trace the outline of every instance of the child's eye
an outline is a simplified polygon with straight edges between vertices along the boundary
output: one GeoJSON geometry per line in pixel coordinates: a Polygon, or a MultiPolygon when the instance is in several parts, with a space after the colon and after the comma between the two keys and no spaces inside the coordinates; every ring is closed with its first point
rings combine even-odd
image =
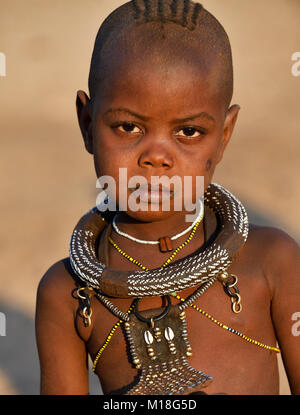
{"type": "Polygon", "coordinates": [[[178,131],[176,135],[185,137],[194,138],[198,138],[202,136],[205,132],[198,129],[194,127],[185,127],[178,131]]]}
{"type": "Polygon", "coordinates": [[[134,124],[132,123],[127,122],[123,122],[113,126],[113,127],[124,133],[128,133],[137,134],[141,133],[141,129],[134,124]]]}

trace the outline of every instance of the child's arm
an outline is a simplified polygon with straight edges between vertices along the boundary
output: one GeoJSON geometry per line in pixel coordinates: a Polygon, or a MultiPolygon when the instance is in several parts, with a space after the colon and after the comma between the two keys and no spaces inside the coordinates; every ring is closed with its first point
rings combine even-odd
{"type": "Polygon", "coordinates": [[[295,314],[300,312],[300,249],[296,242],[283,232],[276,230],[271,230],[269,236],[272,241],[270,249],[267,258],[266,271],[273,295],[271,307],[272,318],[275,329],[278,342],[282,351],[282,356],[289,382],[292,394],[300,394],[300,326],[296,329],[296,321],[292,319],[295,314]]]}
{"type": "Polygon", "coordinates": [[[85,344],[77,334],[74,322],[75,318],[75,301],[72,297],[72,291],[76,288],[72,279],[65,270],[62,260],[52,266],[45,274],[40,282],[37,294],[36,317],[36,334],[41,370],[41,394],[68,394],[72,395],[89,394],[87,354],[85,344]]]}

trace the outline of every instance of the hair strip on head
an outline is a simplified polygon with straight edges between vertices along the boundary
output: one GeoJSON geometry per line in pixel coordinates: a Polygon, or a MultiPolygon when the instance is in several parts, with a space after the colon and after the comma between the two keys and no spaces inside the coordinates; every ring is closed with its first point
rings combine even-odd
{"type": "Polygon", "coordinates": [[[201,4],[197,3],[194,8],[193,14],[192,17],[192,21],[195,26],[197,23],[197,19],[200,12],[203,8],[203,6],[201,4]]]}

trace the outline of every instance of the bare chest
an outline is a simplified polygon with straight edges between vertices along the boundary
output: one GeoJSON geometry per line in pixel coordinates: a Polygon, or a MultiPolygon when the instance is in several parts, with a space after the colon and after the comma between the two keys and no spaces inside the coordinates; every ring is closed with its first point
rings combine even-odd
{"type": "MultiPolygon", "coordinates": [[[[264,346],[277,346],[270,314],[270,293],[266,282],[259,269],[254,266],[250,268],[241,261],[231,267],[230,271],[239,276],[238,286],[241,296],[242,311],[236,314],[232,310],[231,298],[225,293],[221,283],[217,282],[194,303],[197,308],[190,306],[185,310],[188,340],[192,350],[192,355],[188,357],[188,363],[192,368],[205,373],[213,378],[213,382],[202,391],[211,394],[217,393],[240,394],[278,394],[277,354],[264,346]]],[[[93,327],[88,336],[87,347],[93,362],[102,350],[98,359],[95,372],[100,379],[104,393],[123,392],[123,388],[136,383],[138,371],[135,366],[130,351],[130,346],[124,325],[103,306],[97,299],[93,298],[92,304],[93,310],[93,327]]],[[[162,306],[160,298],[146,298],[141,301],[139,308],[147,310],[157,309],[162,306]]],[[[114,304],[123,311],[127,311],[130,307],[132,301],[128,299],[113,299],[114,304]]],[[[188,297],[196,288],[191,288],[178,294],[182,299],[188,297]]],[[[140,341],[143,342],[144,334],[148,327],[146,322],[145,327],[140,329],[140,341]]],[[[78,320],[78,327],[83,337],[88,335],[78,320]]],[[[172,305],[177,304],[180,300],[172,296],[172,305]]]]}

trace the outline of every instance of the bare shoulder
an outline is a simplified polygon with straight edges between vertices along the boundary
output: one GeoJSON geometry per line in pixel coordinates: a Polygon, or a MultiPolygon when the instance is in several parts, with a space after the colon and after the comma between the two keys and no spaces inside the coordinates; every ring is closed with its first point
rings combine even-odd
{"type": "Polygon", "coordinates": [[[252,249],[252,260],[255,264],[256,256],[262,258],[263,269],[263,273],[268,282],[271,289],[272,296],[270,306],[270,314],[277,341],[281,350],[282,356],[292,393],[295,394],[300,394],[300,366],[299,341],[294,324],[295,317],[299,309],[300,289],[300,249],[298,243],[285,232],[279,229],[270,227],[265,227],[251,226],[249,234],[250,253],[252,249]]]}
{"type": "Polygon", "coordinates": [[[273,227],[261,226],[250,224],[249,231],[249,242],[255,244],[258,248],[262,249],[262,251],[266,257],[273,256],[276,261],[279,253],[280,256],[285,255],[295,255],[299,254],[299,245],[294,239],[281,229],[273,227]]]}
{"type": "Polygon", "coordinates": [[[249,238],[255,239],[256,241],[266,243],[267,243],[269,247],[271,243],[274,247],[274,245],[281,244],[295,244],[297,247],[297,242],[290,236],[284,231],[280,229],[275,227],[265,226],[261,226],[253,224],[249,224],[249,238]]]}
{"type": "Polygon", "coordinates": [[[45,273],[41,279],[38,286],[37,295],[37,300],[44,303],[49,304],[53,304],[60,309],[63,307],[74,308],[74,300],[73,293],[76,288],[78,288],[78,285],[75,280],[72,276],[72,272],[68,257],[58,261],[51,266],[49,268],[45,273]]]}
{"type": "Polygon", "coordinates": [[[284,279],[285,283],[294,279],[300,279],[300,248],[297,242],[283,230],[273,227],[250,225],[248,242],[251,248],[255,253],[257,258],[261,259],[264,272],[274,289],[277,284],[282,285],[284,279]]]}
{"type": "Polygon", "coordinates": [[[51,266],[47,270],[40,281],[40,287],[47,285],[49,288],[53,285],[60,284],[66,285],[64,284],[70,285],[75,282],[72,276],[72,272],[70,263],[69,258],[65,258],[56,262],[51,266]]]}

